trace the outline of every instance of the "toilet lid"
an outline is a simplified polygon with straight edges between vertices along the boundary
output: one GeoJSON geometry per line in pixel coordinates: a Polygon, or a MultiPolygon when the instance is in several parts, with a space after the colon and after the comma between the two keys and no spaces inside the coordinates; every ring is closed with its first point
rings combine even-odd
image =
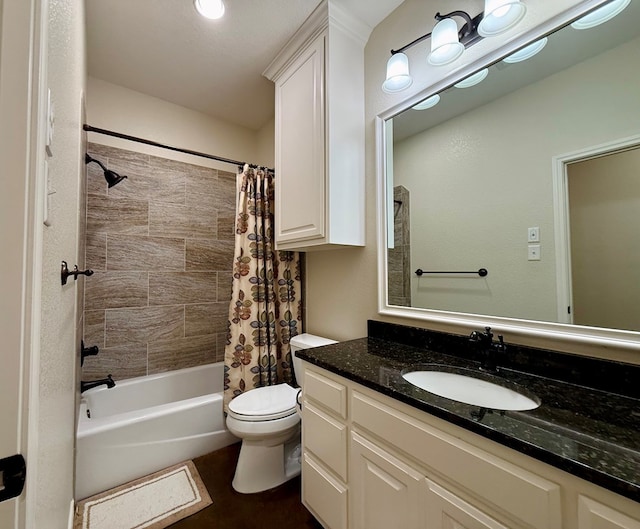
{"type": "Polygon", "coordinates": [[[296,412],[296,397],[300,389],[283,383],[278,385],[256,388],[246,392],[233,399],[229,404],[229,413],[239,419],[249,421],[255,421],[272,420],[288,416],[296,412]]]}

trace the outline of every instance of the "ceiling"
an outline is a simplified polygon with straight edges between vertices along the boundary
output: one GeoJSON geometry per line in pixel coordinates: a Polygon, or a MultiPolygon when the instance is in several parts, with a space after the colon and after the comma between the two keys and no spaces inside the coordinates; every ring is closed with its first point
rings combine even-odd
{"type": "MultiPolygon", "coordinates": [[[[318,4],[320,0],[225,0],[225,16],[218,20],[206,20],[197,13],[191,0],[86,0],[87,48],[88,75],[186,107],[225,121],[256,130],[265,125],[274,114],[274,84],[262,76],[262,72],[318,4]]],[[[373,28],[404,0],[335,0],[372,28],[373,28]]]]}

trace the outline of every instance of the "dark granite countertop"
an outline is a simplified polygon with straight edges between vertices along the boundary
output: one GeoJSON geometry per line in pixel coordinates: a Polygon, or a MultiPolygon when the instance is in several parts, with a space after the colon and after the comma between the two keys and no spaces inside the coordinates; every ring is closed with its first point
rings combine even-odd
{"type": "Polygon", "coordinates": [[[507,349],[497,359],[498,369],[496,375],[508,385],[515,383],[537,396],[542,402],[538,408],[528,411],[489,411],[441,397],[412,385],[402,378],[402,370],[423,364],[436,364],[479,371],[476,351],[465,337],[378,322],[369,321],[369,337],[301,351],[297,355],[306,361],[535,458],[636,501],[640,503],[640,384],[640,366],[574,356],[551,351],[507,345],[507,349]]]}

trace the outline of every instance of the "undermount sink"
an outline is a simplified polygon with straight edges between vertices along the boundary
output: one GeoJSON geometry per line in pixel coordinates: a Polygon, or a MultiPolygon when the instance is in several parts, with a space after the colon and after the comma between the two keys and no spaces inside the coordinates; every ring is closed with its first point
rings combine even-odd
{"type": "Polygon", "coordinates": [[[485,379],[489,376],[476,375],[472,370],[457,369],[453,372],[435,367],[410,370],[403,372],[402,377],[410,383],[433,394],[456,401],[488,409],[518,411],[532,410],[540,406],[540,400],[525,390],[510,383],[511,387],[506,387],[507,382],[495,383],[485,379]]]}

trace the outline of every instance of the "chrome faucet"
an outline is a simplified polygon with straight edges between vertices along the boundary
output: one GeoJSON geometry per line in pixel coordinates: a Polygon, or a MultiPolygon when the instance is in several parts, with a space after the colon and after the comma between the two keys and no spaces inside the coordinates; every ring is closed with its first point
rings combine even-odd
{"type": "Polygon", "coordinates": [[[493,338],[494,334],[491,332],[491,328],[487,326],[484,332],[476,331],[472,331],[469,338],[470,341],[477,344],[477,348],[481,357],[481,369],[487,371],[496,372],[497,368],[496,360],[494,352],[504,353],[506,350],[506,346],[502,335],[498,335],[498,343],[493,342],[493,338]]]}
{"type": "Polygon", "coordinates": [[[102,385],[106,384],[108,388],[113,388],[116,384],[112,377],[110,373],[107,378],[93,381],[81,381],[81,393],[89,389],[102,385]]]}

